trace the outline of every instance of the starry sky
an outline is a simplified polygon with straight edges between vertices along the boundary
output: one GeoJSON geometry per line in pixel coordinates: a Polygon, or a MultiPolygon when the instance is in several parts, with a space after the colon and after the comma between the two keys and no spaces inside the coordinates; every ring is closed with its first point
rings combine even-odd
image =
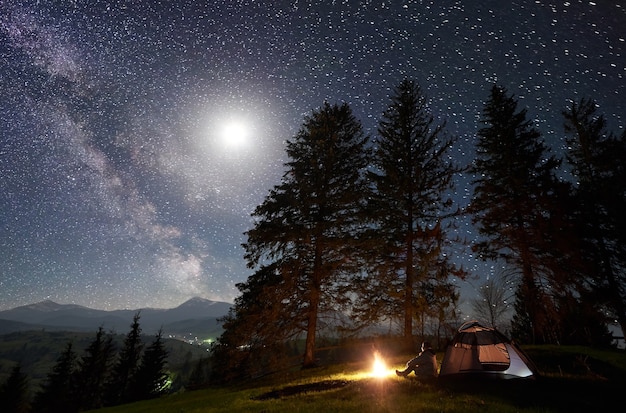
{"type": "MultiPolygon", "coordinates": [[[[562,111],[571,99],[595,98],[613,131],[621,132],[626,120],[626,5],[620,0],[554,0],[274,1],[241,1],[3,0],[0,7],[0,310],[48,299],[103,309],[173,307],[194,296],[229,302],[238,294],[234,284],[249,277],[241,246],[251,222],[251,213],[283,175],[285,141],[295,135],[307,114],[327,102],[348,102],[367,133],[373,136],[392,89],[406,76],[418,82],[428,96],[432,113],[459,141],[451,154],[461,165],[472,161],[480,111],[495,81],[516,96],[555,151],[563,146],[562,111]]],[[[467,250],[456,257],[481,277],[494,270],[474,262],[467,250]]],[[[472,195],[467,176],[458,178],[456,198],[462,207],[472,195]]],[[[462,236],[475,237],[471,226],[465,222],[459,229],[462,236]]],[[[471,296],[475,284],[459,286],[471,296]]]]}

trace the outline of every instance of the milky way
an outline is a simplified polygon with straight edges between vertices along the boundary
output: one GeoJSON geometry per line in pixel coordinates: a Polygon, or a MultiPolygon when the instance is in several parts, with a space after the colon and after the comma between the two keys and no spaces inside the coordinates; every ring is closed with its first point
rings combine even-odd
{"type": "MultiPolygon", "coordinates": [[[[461,165],[472,161],[479,113],[494,81],[513,92],[557,154],[564,142],[560,113],[570,101],[590,96],[608,118],[610,129],[622,133],[626,102],[626,8],[617,1],[396,1],[270,2],[246,1],[7,1],[0,5],[0,310],[47,299],[105,309],[174,306],[193,296],[232,302],[237,292],[235,285],[250,275],[242,256],[243,232],[251,226],[250,214],[283,174],[284,142],[295,135],[305,116],[324,102],[347,102],[372,137],[391,91],[405,76],[416,80],[426,91],[432,112],[460,140],[452,155],[461,165]],[[220,143],[219,132],[229,121],[247,124],[248,145],[235,147],[220,143]]],[[[467,178],[459,177],[456,201],[466,205],[471,193],[467,178]]],[[[466,251],[456,258],[482,276],[487,275],[466,251]]],[[[463,236],[475,236],[467,223],[460,230],[463,236]]]]}

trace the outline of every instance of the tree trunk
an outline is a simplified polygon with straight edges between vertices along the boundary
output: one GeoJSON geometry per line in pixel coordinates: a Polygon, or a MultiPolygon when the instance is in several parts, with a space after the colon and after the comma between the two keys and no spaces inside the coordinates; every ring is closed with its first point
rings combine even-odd
{"type": "Polygon", "coordinates": [[[316,365],[315,360],[315,344],[317,324],[317,320],[320,297],[320,293],[319,288],[314,286],[311,290],[310,295],[309,307],[307,325],[307,331],[305,345],[305,350],[303,362],[303,368],[313,367],[316,365]]]}
{"type": "Polygon", "coordinates": [[[407,345],[412,345],[413,321],[413,284],[414,280],[413,254],[412,231],[409,231],[407,242],[407,251],[405,274],[406,272],[405,287],[404,316],[404,338],[407,345]]]}
{"type": "MultiPolygon", "coordinates": [[[[315,243],[315,255],[310,285],[309,306],[307,317],[307,332],[305,346],[305,351],[303,363],[303,368],[315,367],[315,347],[317,324],[318,313],[321,296],[321,284],[322,260],[322,253],[323,249],[319,242],[315,243]]],[[[316,236],[316,240],[320,240],[321,236],[316,236]]]]}

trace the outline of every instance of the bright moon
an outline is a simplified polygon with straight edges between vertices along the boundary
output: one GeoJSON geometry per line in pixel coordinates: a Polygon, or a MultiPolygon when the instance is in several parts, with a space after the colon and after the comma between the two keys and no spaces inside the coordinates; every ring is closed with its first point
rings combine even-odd
{"type": "Polygon", "coordinates": [[[250,137],[250,133],[249,128],[246,124],[240,121],[231,121],[223,126],[221,133],[221,139],[225,147],[230,148],[241,148],[247,145],[250,137]]]}

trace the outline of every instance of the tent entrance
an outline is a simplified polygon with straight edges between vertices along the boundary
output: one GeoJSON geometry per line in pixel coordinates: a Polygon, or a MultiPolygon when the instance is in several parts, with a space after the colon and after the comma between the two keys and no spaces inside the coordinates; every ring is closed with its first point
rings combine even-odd
{"type": "Polygon", "coordinates": [[[508,351],[506,347],[502,342],[497,344],[488,346],[486,345],[478,347],[478,359],[484,370],[501,371],[507,370],[510,365],[510,359],[508,351]]]}
{"type": "Polygon", "coordinates": [[[475,321],[463,324],[458,330],[443,359],[440,371],[440,377],[450,376],[483,374],[490,377],[511,378],[533,377],[535,373],[534,367],[526,355],[505,336],[493,328],[485,327],[475,321]]]}

